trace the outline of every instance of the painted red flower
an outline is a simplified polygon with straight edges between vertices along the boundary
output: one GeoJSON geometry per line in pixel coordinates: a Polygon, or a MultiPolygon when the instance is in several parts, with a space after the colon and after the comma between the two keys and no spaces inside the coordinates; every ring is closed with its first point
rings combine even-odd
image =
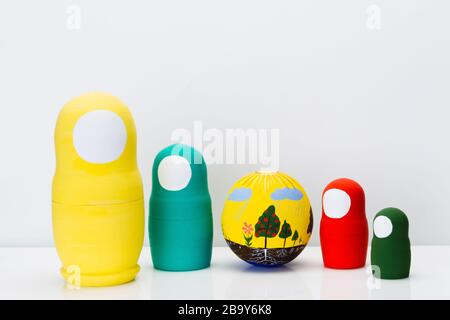
{"type": "Polygon", "coordinates": [[[242,229],[244,233],[244,234],[249,235],[253,233],[254,229],[252,225],[253,224],[249,224],[246,222],[244,222],[242,229]]]}

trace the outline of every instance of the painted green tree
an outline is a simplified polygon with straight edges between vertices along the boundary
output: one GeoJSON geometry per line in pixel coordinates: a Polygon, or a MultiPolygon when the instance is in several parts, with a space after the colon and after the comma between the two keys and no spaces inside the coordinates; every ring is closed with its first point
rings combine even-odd
{"type": "Polygon", "coordinates": [[[267,208],[259,218],[255,226],[255,237],[264,237],[265,239],[264,248],[267,248],[267,238],[271,238],[276,237],[279,231],[280,227],[280,221],[278,217],[275,212],[275,207],[272,205],[267,208]]]}
{"type": "Polygon", "coordinates": [[[295,242],[298,240],[299,236],[298,232],[296,229],[295,231],[291,239],[292,239],[293,243],[294,247],[295,246],[295,242]]]}
{"type": "Polygon", "coordinates": [[[313,216],[312,209],[310,206],[309,217],[309,223],[307,229],[307,234],[311,234],[312,233],[313,225],[313,216]]]}
{"type": "Polygon", "coordinates": [[[284,239],[283,249],[285,247],[286,239],[292,235],[292,232],[290,224],[287,223],[285,219],[284,222],[281,228],[281,231],[279,235],[280,238],[284,239]]]}

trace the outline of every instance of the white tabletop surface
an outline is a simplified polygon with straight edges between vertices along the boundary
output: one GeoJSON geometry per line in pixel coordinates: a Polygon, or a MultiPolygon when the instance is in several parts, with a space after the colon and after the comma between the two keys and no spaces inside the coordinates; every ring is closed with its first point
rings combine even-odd
{"type": "Polygon", "coordinates": [[[124,285],[102,288],[67,288],[58,271],[60,264],[54,248],[0,248],[0,299],[258,299],[446,299],[450,299],[450,246],[423,246],[412,248],[412,257],[411,278],[401,280],[377,280],[372,277],[368,268],[353,270],[337,270],[325,269],[322,264],[320,247],[309,247],[294,261],[284,266],[276,268],[254,267],[240,260],[227,247],[214,247],[212,268],[191,272],[165,272],[152,269],[149,248],[144,248],[140,260],[141,270],[135,281],[124,285]]]}

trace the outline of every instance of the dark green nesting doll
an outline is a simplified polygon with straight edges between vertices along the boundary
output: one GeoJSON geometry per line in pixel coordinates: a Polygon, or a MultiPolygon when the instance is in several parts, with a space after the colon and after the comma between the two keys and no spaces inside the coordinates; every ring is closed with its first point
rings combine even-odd
{"type": "Polygon", "coordinates": [[[371,247],[371,263],[374,276],[383,279],[400,279],[409,277],[411,259],[410,242],[408,235],[409,223],[406,214],[396,208],[387,208],[380,211],[375,217],[373,224],[373,235],[371,247]]]}

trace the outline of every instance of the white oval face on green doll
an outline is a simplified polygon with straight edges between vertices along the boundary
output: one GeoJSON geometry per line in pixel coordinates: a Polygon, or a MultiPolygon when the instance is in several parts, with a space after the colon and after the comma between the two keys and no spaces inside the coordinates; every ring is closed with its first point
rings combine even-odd
{"type": "Polygon", "coordinates": [[[159,164],[158,169],[158,177],[160,185],[165,189],[169,191],[179,191],[185,188],[189,183],[192,176],[192,172],[190,164],[186,158],[176,155],[166,156],[159,164]]]}
{"type": "Polygon", "coordinates": [[[91,163],[102,164],[111,162],[119,158],[125,148],[127,140],[127,133],[125,125],[120,116],[113,112],[108,110],[95,110],[87,113],[80,117],[75,125],[73,132],[73,144],[79,156],[84,160],[91,163]]]}
{"type": "Polygon", "coordinates": [[[323,208],[325,215],[329,217],[329,218],[338,219],[343,217],[347,214],[350,209],[351,205],[351,200],[349,195],[345,191],[338,189],[334,188],[326,191],[323,196],[323,208]]]}
{"type": "Polygon", "coordinates": [[[384,238],[389,237],[392,233],[393,229],[393,225],[391,220],[388,217],[384,216],[378,216],[374,221],[374,235],[378,238],[384,238]]]}

